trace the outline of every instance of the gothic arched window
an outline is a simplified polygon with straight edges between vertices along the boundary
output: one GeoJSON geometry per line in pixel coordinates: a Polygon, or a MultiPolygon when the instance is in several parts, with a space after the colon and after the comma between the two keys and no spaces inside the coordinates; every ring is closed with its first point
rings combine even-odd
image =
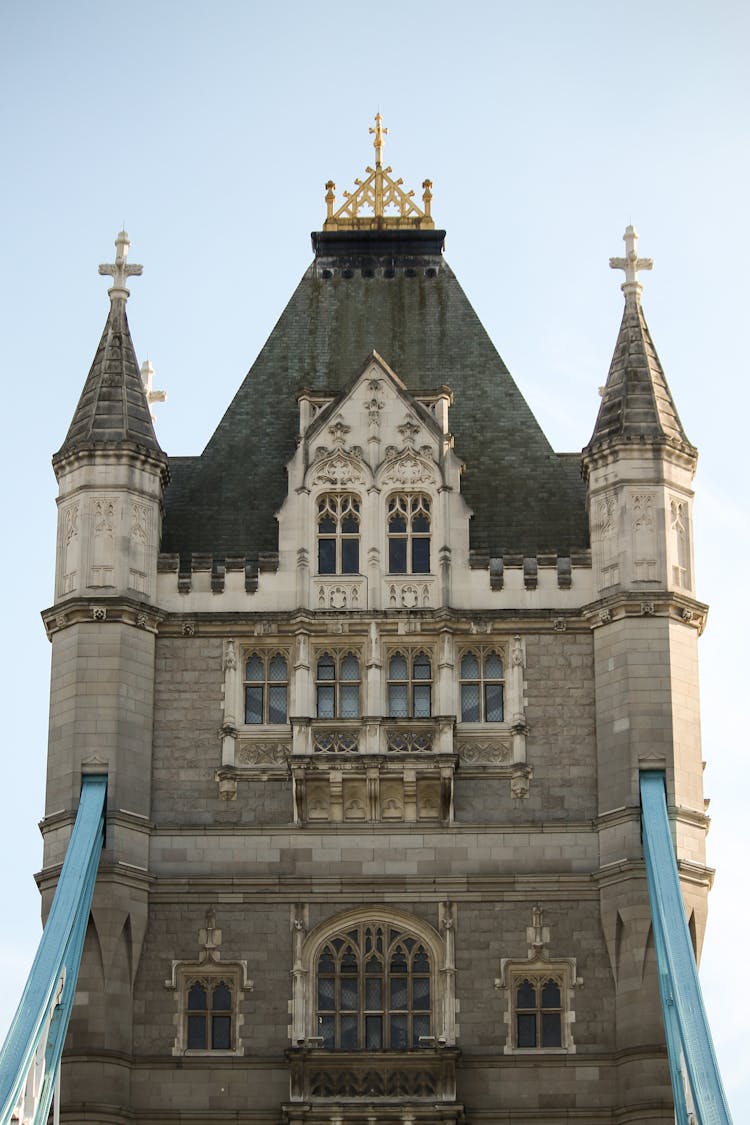
{"type": "Polygon", "coordinates": [[[433,1010],[433,968],[427,946],[414,935],[384,923],[363,922],[326,939],[318,953],[316,961],[316,998],[317,1034],[322,1038],[324,1047],[344,1050],[369,1049],[404,1050],[419,1047],[421,1038],[430,1036],[433,1010]]]}
{"type": "Polygon", "coordinates": [[[245,695],[245,723],[249,725],[286,723],[288,710],[288,666],[285,656],[279,653],[253,653],[247,659],[245,665],[244,691],[245,695]]]}
{"type": "Polygon", "coordinates": [[[502,658],[497,651],[470,650],[462,655],[460,669],[461,722],[502,722],[504,718],[504,679],[502,658]]]}
{"type": "Polygon", "coordinates": [[[322,575],[337,574],[358,574],[359,568],[360,503],[354,495],[324,495],[318,500],[317,541],[318,573],[322,575]]]}
{"type": "Polygon", "coordinates": [[[360,711],[360,665],[357,656],[353,652],[337,653],[324,652],[319,658],[316,667],[316,697],[318,718],[358,718],[360,711]]]}
{"type": "Polygon", "coordinates": [[[425,574],[430,572],[431,503],[429,498],[422,494],[399,494],[389,499],[387,528],[388,534],[388,568],[390,574],[425,574]]]}
{"type": "Polygon", "coordinates": [[[431,715],[432,672],[430,657],[422,651],[413,654],[397,652],[390,656],[388,664],[388,716],[395,718],[425,718],[431,715]]]}
{"type": "Polygon", "coordinates": [[[562,1047],[562,993],[560,981],[544,974],[532,974],[514,982],[515,1030],[516,1040],[514,1045],[520,1048],[562,1047]]]}

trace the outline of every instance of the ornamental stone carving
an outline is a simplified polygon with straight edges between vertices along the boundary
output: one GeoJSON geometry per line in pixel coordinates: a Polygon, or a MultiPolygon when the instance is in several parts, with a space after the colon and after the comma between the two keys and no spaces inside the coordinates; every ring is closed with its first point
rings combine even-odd
{"type": "Polygon", "coordinates": [[[236,764],[253,766],[264,765],[285,765],[290,751],[288,747],[281,743],[244,743],[240,742],[236,751],[236,764]]]}
{"type": "Polygon", "coordinates": [[[397,454],[393,447],[388,447],[386,453],[391,455],[382,468],[379,474],[384,484],[408,487],[437,483],[436,469],[433,463],[411,450],[404,450],[397,454]]]}
{"type": "Polygon", "coordinates": [[[311,480],[311,486],[321,486],[338,488],[366,484],[366,473],[361,462],[342,450],[338,450],[331,454],[327,455],[314,463],[314,469],[311,480]]]}
{"type": "Polygon", "coordinates": [[[460,760],[468,765],[480,764],[493,765],[502,765],[508,763],[511,758],[511,746],[507,743],[491,741],[489,742],[469,742],[459,743],[458,752],[460,760]]]}

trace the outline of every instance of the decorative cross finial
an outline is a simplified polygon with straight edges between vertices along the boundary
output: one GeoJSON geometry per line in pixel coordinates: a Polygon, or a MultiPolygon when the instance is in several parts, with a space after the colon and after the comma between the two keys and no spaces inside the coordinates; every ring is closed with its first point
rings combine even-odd
{"type": "Polygon", "coordinates": [[[111,300],[118,298],[126,300],[130,294],[126,284],[128,277],[141,275],[143,271],[143,266],[138,264],[131,264],[127,262],[128,249],[131,244],[127,232],[123,230],[118,233],[115,241],[116,253],[114,264],[99,264],[98,271],[100,275],[107,275],[113,277],[113,285],[108,291],[111,300]]]}
{"type": "Polygon", "coordinates": [[[632,295],[638,300],[643,287],[638,278],[638,271],[643,270],[652,270],[654,260],[646,258],[639,258],[637,251],[638,234],[635,228],[631,223],[626,229],[623,239],[626,245],[626,256],[622,258],[610,258],[609,262],[610,268],[623,270],[625,274],[625,280],[621,287],[626,296],[632,295]]]}
{"type": "Polygon", "coordinates": [[[382,156],[384,144],[384,134],[388,134],[388,129],[382,126],[382,115],[378,112],[375,116],[375,128],[369,127],[369,133],[374,135],[373,145],[375,149],[376,167],[382,166],[382,156]]]}
{"type": "MultiPolygon", "coordinates": [[[[162,390],[155,390],[153,384],[155,371],[151,362],[147,359],[142,364],[140,370],[141,377],[149,406],[156,402],[165,402],[167,398],[166,392],[162,390]]],[[[151,411],[151,419],[153,423],[156,419],[154,413],[151,411]]]]}

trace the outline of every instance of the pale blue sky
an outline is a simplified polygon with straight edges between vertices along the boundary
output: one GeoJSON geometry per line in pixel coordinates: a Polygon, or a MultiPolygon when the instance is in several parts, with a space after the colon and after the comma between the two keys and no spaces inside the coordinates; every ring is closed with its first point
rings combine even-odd
{"type": "Polygon", "coordinates": [[[0,278],[0,324],[9,411],[1,464],[8,489],[2,567],[8,656],[2,683],[9,730],[0,775],[7,798],[1,839],[5,924],[0,931],[0,1035],[9,1021],[40,931],[33,874],[40,866],[49,651],[38,613],[52,601],[56,487],[48,460],[64,436],[107,314],[106,280],[97,276],[97,263],[112,260],[114,236],[124,220],[145,275],[133,282],[128,314],[139,359],[150,357],[170,401],[157,409],[159,441],[171,455],[200,452],[310,259],[309,232],[322,222],[324,183],[331,176],[342,192],[372,159],[368,126],[379,107],[390,129],[385,157],[412,188],[432,177],[436,221],[448,229],[446,255],[556,449],[580,449],[590,436],[621,316],[620,276],[607,269],[630,220],[641,233],[640,253],[655,258],[655,270],[644,277],[646,315],[688,435],[700,450],[695,521],[699,596],[713,606],[701,650],[706,795],[712,799],[709,862],[718,867],[702,973],[729,1096],[737,1122],[750,1118],[750,1092],[736,945],[750,923],[742,825],[750,779],[742,698],[746,691],[740,632],[748,543],[746,429],[748,402],[746,362],[748,145],[750,8],[739,1],[530,2],[331,5],[132,0],[127,5],[15,0],[0,10],[3,266],[0,278]]]}

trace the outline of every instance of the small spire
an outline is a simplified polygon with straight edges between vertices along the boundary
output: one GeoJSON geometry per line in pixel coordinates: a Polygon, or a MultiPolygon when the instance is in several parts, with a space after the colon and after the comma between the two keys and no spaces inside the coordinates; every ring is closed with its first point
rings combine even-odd
{"type": "Polygon", "coordinates": [[[625,280],[621,287],[626,297],[632,296],[639,302],[643,286],[638,279],[638,271],[643,270],[651,270],[653,266],[653,260],[649,258],[638,258],[637,245],[639,236],[633,224],[627,226],[623,239],[626,245],[626,256],[622,258],[613,257],[609,259],[610,268],[623,270],[625,274],[625,280]]]}
{"type": "Polygon", "coordinates": [[[378,112],[375,116],[375,128],[369,127],[369,133],[374,135],[373,146],[375,150],[376,163],[376,167],[382,166],[382,156],[384,145],[384,135],[388,133],[388,129],[382,126],[382,115],[378,112]]]}
{"type": "MultiPolygon", "coordinates": [[[[149,359],[145,359],[141,365],[140,372],[149,408],[153,403],[160,402],[164,402],[168,399],[166,392],[162,390],[155,390],[153,384],[154,380],[155,370],[149,359]]],[[[155,422],[156,418],[152,410],[151,413],[151,421],[155,422]]]]}
{"type": "Polygon", "coordinates": [[[125,302],[130,294],[126,286],[127,279],[131,276],[140,276],[143,271],[143,265],[127,262],[128,250],[131,244],[126,230],[121,230],[118,234],[115,241],[116,254],[114,263],[108,264],[100,264],[98,268],[99,274],[113,277],[113,285],[108,291],[111,300],[121,299],[125,302]]]}

